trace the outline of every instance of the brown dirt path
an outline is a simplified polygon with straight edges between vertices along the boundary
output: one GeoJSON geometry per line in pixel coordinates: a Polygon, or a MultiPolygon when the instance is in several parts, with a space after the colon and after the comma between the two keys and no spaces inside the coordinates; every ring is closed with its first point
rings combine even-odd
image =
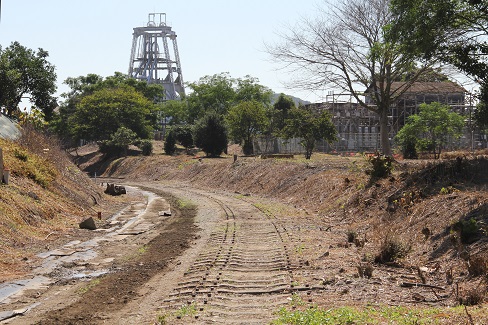
{"type": "Polygon", "coordinates": [[[122,257],[113,262],[112,273],[88,283],[68,284],[60,283],[50,291],[35,298],[42,304],[22,317],[13,318],[11,324],[267,324],[275,317],[275,312],[282,306],[293,307],[292,301],[329,307],[340,306],[388,305],[409,306],[453,306],[453,286],[447,286],[442,272],[428,264],[427,282],[439,286],[436,290],[422,286],[407,288],[399,286],[403,282],[421,283],[416,267],[387,266],[375,265],[372,278],[358,277],[358,268],[366,249],[347,242],[348,222],[336,216],[319,216],[273,199],[197,187],[179,182],[163,182],[144,182],[144,188],[157,194],[171,193],[177,199],[172,202],[182,208],[194,205],[198,207],[196,215],[178,214],[143,236],[133,236],[129,241],[113,245],[107,252],[119,252],[122,257]],[[147,250],[142,254],[137,254],[142,246],[147,250]]]}

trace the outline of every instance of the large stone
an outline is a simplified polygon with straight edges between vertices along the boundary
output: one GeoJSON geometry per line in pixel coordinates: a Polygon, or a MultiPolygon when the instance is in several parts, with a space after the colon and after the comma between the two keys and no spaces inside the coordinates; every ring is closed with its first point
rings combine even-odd
{"type": "Polygon", "coordinates": [[[91,217],[90,217],[79,223],[79,227],[82,229],[95,230],[97,229],[96,224],[93,218],[91,217]]]}
{"type": "Polygon", "coordinates": [[[105,193],[113,196],[117,196],[122,194],[126,194],[126,190],[124,186],[121,186],[113,184],[107,183],[107,186],[105,191],[103,192],[105,193]]]}

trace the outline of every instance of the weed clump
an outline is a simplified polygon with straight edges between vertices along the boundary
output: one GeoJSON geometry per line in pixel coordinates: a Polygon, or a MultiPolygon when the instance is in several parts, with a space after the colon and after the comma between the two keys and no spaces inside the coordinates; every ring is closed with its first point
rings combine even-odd
{"type": "Polygon", "coordinates": [[[388,177],[391,173],[393,169],[393,164],[394,160],[393,157],[377,154],[368,157],[368,161],[371,165],[371,169],[370,169],[365,172],[373,177],[380,178],[384,178],[388,177]]]}
{"type": "Polygon", "coordinates": [[[350,243],[354,243],[355,241],[358,237],[358,233],[352,229],[347,231],[347,241],[350,243]]]}
{"type": "Polygon", "coordinates": [[[488,278],[488,256],[484,255],[477,255],[475,256],[471,256],[468,261],[468,271],[470,276],[475,277],[480,276],[484,276],[488,278]]]}
{"type": "Polygon", "coordinates": [[[372,264],[367,262],[365,263],[360,263],[357,267],[359,277],[370,278],[372,277],[374,268],[372,264]]]}
{"type": "Polygon", "coordinates": [[[379,254],[375,258],[375,262],[383,264],[388,263],[394,262],[401,258],[405,257],[409,252],[411,248],[410,246],[397,238],[388,236],[381,245],[379,254]]]}
{"type": "Polygon", "coordinates": [[[469,306],[473,306],[478,305],[484,302],[486,297],[487,291],[486,287],[482,288],[478,287],[474,287],[476,288],[471,288],[462,292],[458,295],[457,299],[460,305],[469,306]]]}
{"type": "Polygon", "coordinates": [[[468,220],[462,220],[458,222],[453,225],[452,230],[453,230],[459,233],[460,239],[463,244],[470,244],[480,239],[481,233],[481,228],[479,224],[475,218],[471,218],[468,220]]]}

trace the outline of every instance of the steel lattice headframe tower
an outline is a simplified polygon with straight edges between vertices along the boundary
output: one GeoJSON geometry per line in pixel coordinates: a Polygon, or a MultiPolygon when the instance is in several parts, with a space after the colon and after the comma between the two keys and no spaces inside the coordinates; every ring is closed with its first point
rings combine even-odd
{"type": "Polygon", "coordinates": [[[165,100],[169,100],[180,99],[184,94],[183,79],[176,38],[176,34],[166,23],[166,13],[151,13],[146,27],[137,27],[133,29],[133,38],[128,76],[133,78],[163,85],[165,89],[165,100]],[[171,40],[173,47],[172,57],[171,55],[168,44],[171,40]]]}

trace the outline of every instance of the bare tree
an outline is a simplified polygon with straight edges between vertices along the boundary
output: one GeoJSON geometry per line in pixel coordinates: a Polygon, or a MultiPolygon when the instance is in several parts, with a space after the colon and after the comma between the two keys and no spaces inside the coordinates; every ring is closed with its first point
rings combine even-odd
{"type": "Polygon", "coordinates": [[[381,147],[384,154],[391,155],[391,149],[388,136],[388,114],[391,106],[433,62],[415,62],[401,52],[401,45],[392,40],[385,41],[385,29],[391,22],[392,18],[389,8],[389,0],[338,0],[337,2],[325,1],[320,9],[320,15],[314,19],[303,19],[282,35],[283,42],[277,45],[269,45],[266,50],[273,58],[282,63],[285,68],[290,68],[297,77],[293,85],[298,88],[315,90],[328,87],[352,94],[359,104],[379,115],[381,147]],[[400,88],[392,88],[392,82],[400,80],[407,72],[415,72],[400,88]],[[369,88],[372,104],[365,101],[364,90],[369,88]],[[420,65],[415,69],[416,64],[420,65]]]}

